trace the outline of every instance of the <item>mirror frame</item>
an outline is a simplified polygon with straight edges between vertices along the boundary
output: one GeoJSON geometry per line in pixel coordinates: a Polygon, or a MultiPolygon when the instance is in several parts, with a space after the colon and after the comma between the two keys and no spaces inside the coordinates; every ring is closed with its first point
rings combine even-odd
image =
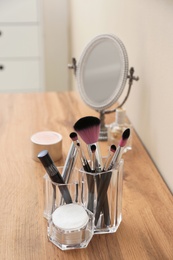
{"type": "Polygon", "coordinates": [[[102,34],[95,37],[87,44],[82,53],[78,63],[76,72],[77,86],[79,93],[83,101],[89,106],[97,111],[101,111],[105,109],[106,109],[112,105],[117,102],[123,91],[127,80],[128,72],[128,58],[126,50],[123,43],[121,41],[117,36],[110,34],[102,34]],[[109,40],[113,42],[115,46],[118,50],[120,54],[122,64],[123,64],[119,82],[118,86],[116,86],[114,91],[113,91],[112,95],[103,102],[99,102],[101,103],[96,105],[92,99],[86,95],[83,77],[85,66],[88,58],[93,49],[97,47],[98,44],[104,41],[105,40],[109,40]]]}

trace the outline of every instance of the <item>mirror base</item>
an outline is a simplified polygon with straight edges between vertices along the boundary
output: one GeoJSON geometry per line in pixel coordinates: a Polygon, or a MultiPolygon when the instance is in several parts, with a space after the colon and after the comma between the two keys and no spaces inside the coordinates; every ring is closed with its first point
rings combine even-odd
{"type": "Polygon", "coordinates": [[[108,139],[108,129],[105,124],[105,112],[106,111],[102,110],[100,112],[99,110],[100,116],[100,120],[101,124],[100,124],[101,126],[100,128],[99,139],[97,140],[102,141],[107,141],[108,139]]]}
{"type": "Polygon", "coordinates": [[[106,128],[102,130],[101,128],[99,135],[99,139],[97,140],[102,141],[107,141],[108,139],[108,132],[107,128],[106,128]]]}

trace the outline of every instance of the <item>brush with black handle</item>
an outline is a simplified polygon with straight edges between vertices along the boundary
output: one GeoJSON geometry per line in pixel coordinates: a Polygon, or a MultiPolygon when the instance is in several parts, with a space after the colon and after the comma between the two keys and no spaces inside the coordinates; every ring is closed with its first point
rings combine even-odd
{"type": "MultiPolygon", "coordinates": [[[[38,157],[50,178],[52,182],[59,184],[65,184],[65,183],[60,173],[54,163],[47,150],[44,150],[40,152],[37,157],[38,157]]],[[[72,199],[70,195],[69,191],[66,185],[59,185],[58,187],[66,204],[72,203],[72,199]]]]}
{"type": "MultiPolygon", "coordinates": [[[[104,224],[107,226],[111,225],[110,224],[110,218],[109,203],[107,194],[107,190],[105,193],[103,204],[102,210],[104,215],[104,224]]],[[[111,145],[109,154],[105,162],[103,169],[104,172],[106,172],[108,169],[109,164],[111,160],[114,155],[116,150],[116,146],[115,145],[111,145]]],[[[101,178],[100,185],[101,186],[103,182],[104,184],[105,186],[107,182],[109,186],[110,177],[111,179],[111,175],[108,171],[108,173],[106,173],[101,174],[101,178]]],[[[96,212],[96,218],[95,216],[96,222],[98,217],[97,214],[101,215],[97,211],[97,209],[96,212]]],[[[100,192],[98,189],[98,196],[100,196],[100,192]]],[[[102,189],[102,187],[99,188],[102,189]]]]}
{"type": "Polygon", "coordinates": [[[99,186],[97,198],[97,203],[95,217],[95,224],[96,226],[103,208],[104,217],[104,221],[106,225],[109,225],[110,223],[109,211],[109,207],[107,197],[107,191],[110,183],[111,175],[112,177],[112,173],[110,170],[109,172],[103,173],[99,183],[99,186]]]}
{"type": "MultiPolygon", "coordinates": [[[[107,226],[111,225],[110,224],[110,220],[109,205],[107,195],[106,193],[105,198],[102,209],[102,211],[104,218],[104,224],[107,226]]],[[[91,146],[92,155],[91,166],[92,172],[95,172],[95,158],[96,146],[94,145],[91,146]]],[[[99,187],[100,183],[100,179],[103,178],[103,174],[100,174],[96,173],[94,177],[95,177],[97,189],[97,197],[98,195],[99,187]]]]}
{"type": "Polygon", "coordinates": [[[101,177],[98,193],[97,206],[96,210],[95,219],[95,224],[97,223],[103,206],[104,202],[106,198],[107,191],[109,186],[112,174],[112,172],[111,170],[118,166],[119,163],[121,159],[123,149],[126,144],[128,139],[130,135],[130,130],[128,127],[123,133],[120,141],[118,147],[114,153],[110,162],[108,166],[107,167],[108,171],[105,175],[104,173],[102,179],[101,177]]]}
{"type": "Polygon", "coordinates": [[[78,149],[79,150],[79,154],[83,170],[88,173],[86,177],[87,177],[88,191],[88,200],[87,207],[92,213],[94,210],[94,180],[92,174],[88,174],[92,172],[92,170],[81,148],[80,143],[78,139],[77,133],[76,132],[72,132],[71,134],[70,132],[70,137],[72,140],[74,144],[78,149]]]}

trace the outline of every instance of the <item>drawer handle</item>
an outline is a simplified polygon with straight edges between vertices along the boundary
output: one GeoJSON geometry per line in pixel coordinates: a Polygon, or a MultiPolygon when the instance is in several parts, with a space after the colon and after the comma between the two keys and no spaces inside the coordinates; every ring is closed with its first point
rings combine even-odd
{"type": "Polygon", "coordinates": [[[2,31],[0,31],[0,37],[2,35],[2,31]]]}
{"type": "Polygon", "coordinates": [[[3,70],[4,68],[4,66],[2,65],[0,65],[0,70],[3,70]]]}

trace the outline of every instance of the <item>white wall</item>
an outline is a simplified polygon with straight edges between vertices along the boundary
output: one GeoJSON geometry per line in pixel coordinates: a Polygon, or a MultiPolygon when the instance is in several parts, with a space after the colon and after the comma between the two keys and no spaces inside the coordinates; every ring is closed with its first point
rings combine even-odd
{"type": "Polygon", "coordinates": [[[134,66],[136,74],[140,77],[140,81],[134,84],[130,97],[126,104],[127,113],[136,130],[162,175],[173,193],[172,146],[173,148],[173,140],[172,136],[173,130],[173,120],[172,116],[173,108],[173,0],[120,0],[111,0],[107,1],[103,0],[91,0],[85,1],[77,0],[70,1],[71,15],[71,36],[70,40],[71,46],[71,56],[78,58],[86,43],[97,34],[106,33],[114,33],[121,39],[126,47],[128,53],[130,66],[134,66]]]}

